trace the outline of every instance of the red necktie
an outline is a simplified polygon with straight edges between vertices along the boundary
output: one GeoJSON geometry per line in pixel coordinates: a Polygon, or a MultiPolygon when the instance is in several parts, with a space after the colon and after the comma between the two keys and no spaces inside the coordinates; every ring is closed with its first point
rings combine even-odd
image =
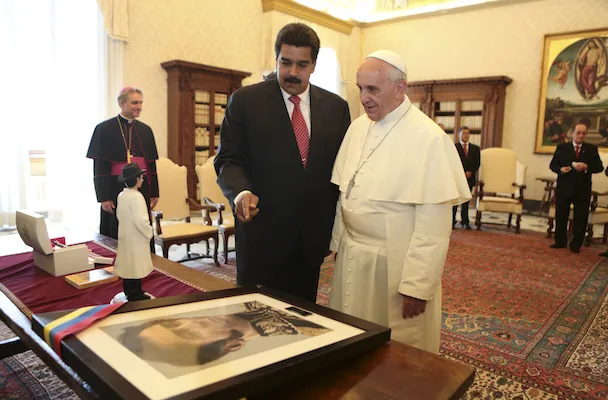
{"type": "Polygon", "coordinates": [[[300,108],[300,102],[301,100],[298,96],[294,95],[288,99],[294,104],[294,108],[291,121],[294,132],[300,153],[301,159],[304,167],[306,168],[307,160],[310,138],[307,126],[300,108]]]}
{"type": "Polygon", "coordinates": [[[464,143],[463,148],[464,146],[464,150],[465,158],[468,158],[468,143],[464,143]]]}
{"type": "Polygon", "coordinates": [[[580,148],[580,145],[576,145],[575,150],[575,154],[577,161],[579,157],[580,148]]]}

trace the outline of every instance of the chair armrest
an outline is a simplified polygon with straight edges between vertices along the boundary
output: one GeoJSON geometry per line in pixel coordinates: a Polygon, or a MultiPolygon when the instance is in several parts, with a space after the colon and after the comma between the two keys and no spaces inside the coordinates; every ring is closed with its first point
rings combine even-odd
{"type": "Polygon", "coordinates": [[[208,205],[212,206],[216,208],[218,212],[218,226],[222,225],[223,223],[223,217],[222,213],[225,209],[225,205],[221,203],[214,203],[210,198],[206,197],[204,197],[204,202],[208,205]]]}
{"type": "Polygon", "coordinates": [[[188,203],[191,209],[198,210],[204,210],[203,215],[204,220],[206,225],[212,225],[212,221],[210,217],[209,213],[217,211],[217,207],[210,205],[203,205],[199,203],[195,200],[191,198],[187,198],[186,202],[188,203]]]}
{"type": "Polygon", "coordinates": [[[522,202],[524,199],[524,191],[527,187],[525,184],[521,185],[517,184],[519,183],[514,182],[512,185],[517,188],[519,188],[520,195],[519,198],[522,202]]]}
{"type": "Polygon", "coordinates": [[[602,192],[592,191],[592,196],[590,206],[590,211],[595,211],[598,205],[598,197],[608,195],[608,192],[602,192]]]}
{"type": "Polygon", "coordinates": [[[478,183],[478,190],[479,200],[483,200],[484,193],[483,188],[485,184],[482,180],[479,180],[478,183]]]}
{"type": "Polygon", "coordinates": [[[153,215],[156,222],[156,227],[157,235],[161,235],[162,234],[162,230],[161,226],[160,221],[163,217],[163,215],[161,211],[152,211],[152,215],[153,215]]]}

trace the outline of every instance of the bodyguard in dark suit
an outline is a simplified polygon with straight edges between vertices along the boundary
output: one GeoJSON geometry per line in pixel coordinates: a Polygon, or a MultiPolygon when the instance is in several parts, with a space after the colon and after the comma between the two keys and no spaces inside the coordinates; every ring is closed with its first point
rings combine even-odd
{"type": "MultiPolygon", "coordinates": [[[[480,166],[480,147],[474,144],[469,143],[470,135],[470,129],[466,126],[460,127],[460,141],[455,145],[460,157],[466,176],[469,187],[470,190],[476,185],[476,174],[480,166]]],[[[461,204],[461,226],[466,227],[467,231],[471,229],[468,211],[470,202],[461,204]]],[[[453,206],[453,227],[455,226],[456,222],[457,206],[453,206]]]]}
{"type": "Polygon", "coordinates": [[[570,209],[570,205],[574,203],[574,235],[570,245],[571,251],[578,254],[583,243],[586,230],[590,199],[593,173],[603,172],[603,165],[598,153],[598,147],[584,142],[588,127],[582,123],[578,123],[574,129],[572,142],[558,145],[550,165],[551,170],[558,174],[556,193],[555,243],[549,247],[554,248],[565,248],[567,244],[567,226],[570,209]]]}
{"type": "Polygon", "coordinates": [[[219,185],[235,210],[236,218],[237,284],[248,286],[259,284],[315,302],[316,298],[320,266],[328,251],[339,188],[330,183],[332,167],[344,135],[350,123],[350,115],[347,103],[338,96],[309,84],[309,78],[314,70],[320,42],[314,30],[303,24],[288,24],[279,32],[275,45],[277,60],[277,78],[239,89],[231,96],[221,130],[221,147],[214,161],[219,185]]]}

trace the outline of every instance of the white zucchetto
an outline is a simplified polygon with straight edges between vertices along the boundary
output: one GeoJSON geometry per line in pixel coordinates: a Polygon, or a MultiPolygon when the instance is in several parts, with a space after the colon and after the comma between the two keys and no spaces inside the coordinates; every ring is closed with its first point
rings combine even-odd
{"type": "Polygon", "coordinates": [[[405,63],[402,57],[396,53],[388,50],[378,50],[368,55],[366,58],[374,58],[379,59],[393,66],[402,72],[407,76],[407,71],[405,63]]]}

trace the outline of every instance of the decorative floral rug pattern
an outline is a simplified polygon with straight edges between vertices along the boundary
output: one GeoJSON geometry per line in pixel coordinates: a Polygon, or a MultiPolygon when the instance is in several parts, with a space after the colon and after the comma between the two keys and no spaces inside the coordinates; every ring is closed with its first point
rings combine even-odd
{"type": "MultiPolygon", "coordinates": [[[[464,399],[607,399],[608,393],[608,261],[598,256],[599,248],[583,248],[580,254],[571,253],[568,249],[548,249],[552,241],[537,232],[523,232],[517,235],[502,228],[485,228],[482,232],[454,229],[443,278],[443,322],[441,352],[444,356],[473,365],[477,370],[475,382],[466,394],[464,399]]],[[[235,281],[234,259],[220,268],[201,262],[194,261],[186,264],[220,278],[235,281]]],[[[317,303],[327,305],[333,270],[333,260],[327,258],[322,266],[317,303]]]]}
{"type": "MultiPolygon", "coordinates": [[[[599,248],[583,248],[581,254],[573,254],[568,249],[552,250],[547,247],[552,243],[540,233],[524,232],[518,235],[500,229],[489,229],[483,232],[457,230],[453,233],[443,278],[443,322],[441,352],[443,356],[473,365],[477,371],[475,382],[463,398],[468,399],[608,399],[608,259],[598,258],[599,248]]],[[[0,360],[0,399],[77,399],[76,395],[68,388],[31,352],[0,360]]],[[[206,260],[190,261],[186,265],[226,280],[235,281],[236,269],[232,259],[218,268],[206,260]]],[[[333,270],[333,259],[327,258],[322,266],[318,299],[319,304],[327,305],[333,270]]],[[[0,340],[12,336],[6,327],[0,323],[0,340]]]]}

